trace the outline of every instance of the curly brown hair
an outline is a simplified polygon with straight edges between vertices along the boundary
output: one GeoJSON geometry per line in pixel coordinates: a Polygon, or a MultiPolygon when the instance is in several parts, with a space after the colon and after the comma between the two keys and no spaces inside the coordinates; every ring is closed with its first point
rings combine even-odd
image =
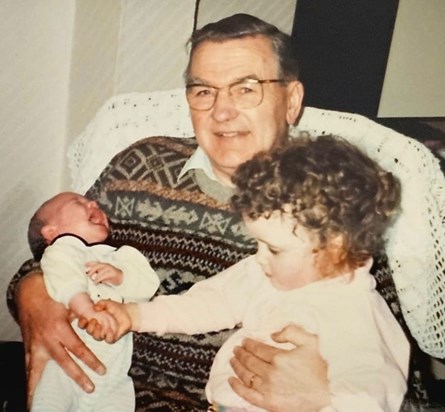
{"type": "Polygon", "coordinates": [[[331,240],[340,236],[342,240],[341,261],[336,262],[343,267],[356,268],[363,265],[369,258],[378,254],[384,248],[383,235],[400,206],[400,183],[392,174],[384,170],[375,162],[357,148],[339,136],[324,135],[313,138],[300,137],[287,145],[268,153],[261,153],[239,167],[233,178],[237,190],[231,201],[232,208],[243,216],[254,220],[260,217],[270,217],[273,211],[290,212],[295,219],[296,225],[300,224],[313,234],[319,250],[327,249],[331,240]]]}

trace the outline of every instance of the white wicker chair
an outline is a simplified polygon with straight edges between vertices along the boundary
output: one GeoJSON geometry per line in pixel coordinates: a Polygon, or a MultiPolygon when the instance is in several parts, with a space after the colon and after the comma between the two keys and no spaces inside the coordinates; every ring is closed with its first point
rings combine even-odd
{"type": "MultiPolygon", "coordinates": [[[[434,357],[445,358],[445,305],[443,298],[445,291],[445,180],[438,161],[424,145],[403,135],[359,115],[306,107],[297,127],[291,127],[291,134],[296,136],[303,130],[313,135],[328,134],[340,135],[361,147],[367,153],[402,181],[402,214],[388,234],[387,253],[403,314],[411,332],[421,348],[434,357]]],[[[68,151],[69,165],[73,181],[72,189],[84,194],[113,155],[135,141],[150,135],[165,135],[183,137],[194,136],[183,89],[147,93],[130,93],[112,97],[102,107],[83,133],[75,139],[68,151]]]]}

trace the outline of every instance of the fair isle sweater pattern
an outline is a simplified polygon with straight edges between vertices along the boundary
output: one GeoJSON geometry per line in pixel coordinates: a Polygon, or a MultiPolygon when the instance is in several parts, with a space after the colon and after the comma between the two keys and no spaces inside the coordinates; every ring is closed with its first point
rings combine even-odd
{"type": "MultiPolygon", "coordinates": [[[[157,294],[177,294],[185,291],[198,281],[218,273],[246,256],[255,252],[256,244],[247,235],[239,218],[233,214],[227,204],[206,194],[211,191],[199,184],[194,171],[190,171],[178,182],[177,177],[185,163],[196,148],[195,140],[152,137],[137,143],[114,158],[88,193],[91,197],[97,199],[110,218],[112,224],[111,241],[113,245],[129,244],[140,250],[148,259],[160,278],[161,285],[157,294]]],[[[204,391],[213,358],[222,343],[232,331],[219,332],[192,336],[178,335],[157,336],[152,334],[135,333],[133,363],[130,373],[135,383],[138,411],[205,411],[207,407],[204,391]]],[[[209,180],[208,185],[219,185],[209,180]]]]}

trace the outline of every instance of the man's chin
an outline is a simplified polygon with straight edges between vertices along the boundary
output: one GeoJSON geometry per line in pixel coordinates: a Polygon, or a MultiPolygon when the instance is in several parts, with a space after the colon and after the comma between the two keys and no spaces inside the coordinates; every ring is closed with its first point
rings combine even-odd
{"type": "Polygon", "coordinates": [[[241,155],[235,155],[231,154],[226,156],[225,157],[223,162],[220,162],[220,166],[225,170],[229,170],[234,171],[242,164],[246,162],[251,159],[254,155],[254,153],[252,153],[246,152],[249,154],[244,153],[241,155]]]}

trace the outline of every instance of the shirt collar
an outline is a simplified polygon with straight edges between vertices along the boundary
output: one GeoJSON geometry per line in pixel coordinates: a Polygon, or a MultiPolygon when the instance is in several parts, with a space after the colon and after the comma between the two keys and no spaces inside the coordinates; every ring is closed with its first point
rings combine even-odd
{"type": "Polygon", "coordinates": [[[186,162],[178,176],[178,181],[189,171],[195,169],[199,169],[203,171],[209,179],[219,182],[212,168],[210,161],[208,157],[202,149],[198,145],[198,147],[191,157],[186,162]]]}

